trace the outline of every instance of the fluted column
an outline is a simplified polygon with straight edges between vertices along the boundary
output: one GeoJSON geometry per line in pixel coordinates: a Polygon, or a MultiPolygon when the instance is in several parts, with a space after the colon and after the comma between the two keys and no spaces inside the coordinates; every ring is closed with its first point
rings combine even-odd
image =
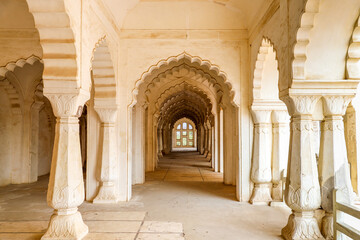
{"type": "Polygon", "coordinates": [[[313,129],[312,114],[316,104],[320,98],[319,96],[301,96],[295,95],[287,99],[289,110],[292,114],[290,155],[287,173],[287,178],[285,194],[285,200],[287,205],[292,209],[292,213],[289,217],[287,226],[282,229],[282,236],[287,240],[314,239],[323,239],[317,222],[314,216],[314,211],[320,207],[321,200],[320,193],[320,187],[318,177],[318,172],[313,143],[313,129]]]}
{"type": "Polygon", "coordinates": [[[320,173],[321,197],[321,207],[325,210],[326,214],[322,220],[322,233],[326,239],[333,239],[333,207],[332,196],[334,188],[339,189],[341,201],[349,203],[352,201],[352,196],[353,192],[348,164],[346,145],[345,138],[343,116],[351,99],[351,96],[325,96],[323,99],[325,120],[323,124],[322,133],[322,140],[320,150],[320,157],[319,161],[320,173]]]}
{"type": "Polygon", "coordinates": [[[272,113],[273,131],[272,158],[272,181],[273,185],[272,192],[272,198],[273,200],[272,204],[276,202],[283,202],[283,183],[281,177],[282,171],[286,171],[287,167],[288,159],[289,148],[290,134],[289,120],[290,116],[286,110],[279,111],[277,110],[272,113]]]}
{"type": "Polygon", "coordinates": [[[115,125],[117,113],[117,108],[95,107],[95,110],[98,114],[100,118],[101,122],[102,139],[101,156],[101,172],[100,176],[101,184],[98,194],[93,201],[93,203],[117,203],[119,200],[119,196],[118,192],[116,188],[117,174],[117,163],[116,140],[115,125]]]}
{"type": "Polygon", "coordinates": [[[253,107],[252,112],[254,123],[255,128],[254,137],[253,156],[251,174],[251,179],[255,184],[252,195],[250,199],[250,203],[255,204],[268,204],[271,200],[270,186],[271,184],[271,156],[272,146],[271,123],[271,111],[267,110],[255,110],[253,107]]]}
{"type": "Polygon", "coordinates": [[[88,97],[87,93],[77,92],[73,93],[59,94],[45,94],[51,102],[56,118],[57,116],[54,146],[49,183],[48,188],[47,199],[48,205],[55,209],[51,217],[49,225],[45,235],[41,238],[42,240],[69,239],[82,239],[88,232],[88,228],[84,223],[81,215],[78,211],[78,207],[84,200],[84,186],[82,168],[81,154],[79,136],[79,122],[78,117],[81,115],[82,107],[88,97]]]}

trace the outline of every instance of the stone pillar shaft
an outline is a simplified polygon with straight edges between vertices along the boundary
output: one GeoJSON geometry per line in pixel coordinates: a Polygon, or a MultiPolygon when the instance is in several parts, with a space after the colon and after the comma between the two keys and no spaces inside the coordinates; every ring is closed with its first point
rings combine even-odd
{"type": "Polygon", "coordinates": [[[287,226],[282,229],[282,236],[287,240],[314,239],[323,239],[317,221],[314,216],[314,211],[320,207],[321,200],[320,195],[320,187],[318,177],[318,172],[313,143],[313,129],[312,114],[320,96],[292,96],[289,103],[292,107],[291,138],[290,156],[289,160],[285,196],[286,204],[291,208],[293,213],[290,215],[287,226]]]}
{"type": "Polygon", "coordinates": [[[95,111],[96,110],[101,120],[102,141],[101,156],[101,172],[100,176],[101,184],[98,194],[93,201],[93,203],[114,203],[118,202],[119,198],[118,192],[116,188],[117,174],[118,176],[117,167],[117,161],[116,142],[115,124],[117,112],[116,108],[103,108],[95,107],[95,111]]]}
{"type": "Polygon", "coordinates": [[[351,183],[350,173],[348,165],[343,118],[344,113],[351,98],[339,96],[337,97],[324,97],[324,113],[325,117],[322,130],[322,139],[320,151],[320,161],[319,159],[320,171],[321,197],[321,203],[322,207],[326,212],[326,214],[322,221],[322,233],[326,239],[333,239],[333,201],[332,197],[334,188],[339,189],[339,196],[342,202],[350,203],[353,191],[351,183]]]}
{"type": "Polygon", "coordinates": [[[88,95],[76,92],[69,94],[50,94],[46,95],[49,99],[53,107],[54,113],[57,118],[53,153],[47,199],[48,205],[54,208],[54,213],[50,220],[49,226],[45,234],[41,239],[44,240],[67,239],[82,239],[88,232],[88,228],[83,221],[81,215],[78,211],[78,207],[84,200],[84,186],[82,170],[81,152],[79,134],[79,122],[78,117],[82,113],[77,109],[82,106],[88,97],[88,95]]]}
{"type": "Polygon", "coordinates": [[[270,188],[271,178],[271,150],[272,145],[271,124],[270,118],[271,114],[271,111],[263,110],[252,110],[255,128],[254,137],[253,157],[251,173],[251,179],[255,184],[254,189],[252,195],[250,199],[250,203],[255,204],[268,204],[271,200],[270,188]]]}
{"type": "Polygon", "coordinates": [[[283,191],[282,172],[286,171],[288,162],[289,145],[290,135],[289,120],[289,116],[287,111],[273,111],[273,135],[272,158],[272,181],[273,185],[272,192],[272,196],[273,202],[283,202],[283,191]]]}

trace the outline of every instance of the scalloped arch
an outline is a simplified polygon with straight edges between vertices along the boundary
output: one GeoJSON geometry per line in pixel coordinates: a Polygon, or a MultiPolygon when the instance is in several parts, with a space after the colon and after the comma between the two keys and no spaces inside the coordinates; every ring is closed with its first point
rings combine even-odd
{"type": "MultiPolygon", "coordinates": [[[[23,68],[28,65],[32,66],[37,63],[42,63],[41,59],[35,56],[32,56],[26,59],[19,59],[18,61],[9,63],[4,67],[0,67],[0,80],[1,84],[4,88],[7,93],[10,100],[11,105],[13,114],[21,114],[21,103],[28,94],[24,92],[20,86],[20,82],[13,82],[8,79],[8,74],[12,74],[20,68],[23,68]]],[[[38,85],[41,81],[41,79],[37,80],[39,81],[34,81],[29,91],[28,92],[34,93],[38,85]]]]}
{"type": "Polygon", "coordinates": [[[155,75],[156,76],[164,72],[163,69],[172,65],[181,63],[182,62],[189,62],[193,66],[206,69],[206,71],[204,71],[218,81],[222,82],[228,87],[230,95],[231,101],[235,94],[232,88],[232,84],[228,81],[226,73],[220,70],[219,66],[211,63],[209,60],[204,60],[197,56],[193,56],[185,52],[178,55],[169,57],[170,58],[160,60],[157,64],[150,66],[148,70],[143,73],[140,78],[135,82],[135,86],[132,91],[133,99],[131,106],[135,105],[137,101],[137,97],[139,93],[140,85],[143,83],[145,83],[147,78],[155,75]]]}
{"type": "Polygon", "coordinates": [[[351,42],[348,51],[346,66],[347,78],[350,79],[360,79],[360,15],[356,23],[352,36],[351,42]]]}
{"type": "Polygon", "coordinates": [[[71,21],[66,9],[64,0],[48,1],[30,0],[26,0],[29,7],[29,12],[33,15],[36,27],[40,34],[40,41],[43,51],[44,71],[43,76],[45,88],[47,81],[62,83],[65,79],[69,86],[69,87],[78,88],[78,67],[77,62],[78,58],[75,43],[75,37],[71,25],[71,21]]]}
{"type": "Polygon", "coordinates": [[[184,117],[179,119],[175,122],[174,121],[173,128],[175,131],[174,127],[183,122],[185,122],[190,123],[193,127],[195,132],[196,130],[197,132],[196,125],[191,119],[184,117]]]}
{"type": "Polygon", "coordinates": [[[292,67],[293,79],[298,80],[305,80],[306,76],[305,64],[307,59],[307,47],[310,41],[310,33],[314,26],[315,17],[319,12],[320,0],[308,0],[305,6],[305,10],[301,17],[300,24],[296,37],[296,41],[293,52],[294,52],[294,58],[292,63],[292,67]]]}
{"type": "Polygon", "coordinates": [[[155,106],[158,107],[156,108],[161,110],[164,105],[166,100],[175,93],[179,92],[180,90],[184,90],[188,89],[200,95],[204,99],[206,104],[211,105],[211,101],[206,94],[202,92],[202,90],[185,82],[183,82],[178,84],[177,84],[169,88],[162,93],[156,101],[155,106]]]}
{"type": "Polygon", "coordinates": [[[278,60],[276,59],[277,55],[274,46],[268,38],[263,38],[263,39],[258,52],[257,59],[255,65],[254,75],[253,84],[253,99],[255,100],[261,99],[261,90],[263,78],[263,69],[266,59],[266,58],[270,52],[274,52],[275,54],[275,60],[277,64],[277,71],[279,71],[279,69],[278,60]]]}
{"type": "Polygon", "coordinates": [[[92,64],[92,70],[93,86],[95,94],[94,97],[95,101],[95,105],[101,105],[104,100],[106,100],[106,105],[111,104],[116,104],[116,84],[115,73],[113,63],[110,52],[108,47],[108,43],[105,35],[97,42],[93,51],[92,60],[91,58],[92,64]]]}

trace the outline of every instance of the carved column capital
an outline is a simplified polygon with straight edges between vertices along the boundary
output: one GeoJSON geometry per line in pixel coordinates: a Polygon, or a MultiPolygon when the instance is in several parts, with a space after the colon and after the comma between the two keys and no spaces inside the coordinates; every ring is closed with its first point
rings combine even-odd
{"type": "Polygon", "coordinates": [[[252,112],[253,120],[255,124],[266,123],[271,123],[271,110],[267,110],[252,108],[252,112]]]}
{"type": "Polygon", "coordinates": [[[114,107],[94,107],[95,110],[98,114],[100,118],[101,122],[106,123],[114,123],[116,122],[117,114],[117,108],[116,106],[114,107]]]}
{"type": "Polygon", "coordinates": [[[321,96],[319,95],[290,95],[283,98],[285,102],[288,107],[290,115],[309,115],[313,114],[316,105],[319,100],[320,100],[321,96]]]}
{"type": "Polygon", "coordinates": [[[287,123],[287,125],[290,121],[290,117],[289,114],[287,110],[275,110],[274,112],[273,110],[272,117],[272,122],[275,123],[287,123]]]}
{"type": "Polygon", "coordinates": [[[353,96],[345,95],[341,96],[324,96],[323,99],[323,103],[324,115],[326,116],[335,115],[339,115],[341,116],[345,114],[347,107],[352,99],[353,99],[353,96]]]}
{"type": "Polygon", "coordinates": [[[77,117],[81,116],[82,110],[82,108],[85,103],[89,98],[90,97],[89,92],[77,89],[73,91],[69,92],[61,93],[52,93],[46,92],[46,89],[44,89],[44,94],[49,100],[52,106],[54,113],[55,117],[77,117]]]}

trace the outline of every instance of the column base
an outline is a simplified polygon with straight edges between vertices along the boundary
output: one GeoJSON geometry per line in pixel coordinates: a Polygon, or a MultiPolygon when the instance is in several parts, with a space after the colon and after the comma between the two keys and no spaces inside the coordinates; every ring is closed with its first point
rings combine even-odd
{"type": "Polygon", "coordinates": [[[46,232],[40,240],[80,240],[84,238],[88,233],[88,227],[83,221],[81,214],[76,209],[70,211],[75,211],[75,213],[68,214],[69,209],[64,212],[59,210],[52,215],[50,221],[49,226],[46,232]]]}
{"type": "Polygon", "coordinates": [[[282,202],[283,200],[283,187],[281,182],[277,184],[273,184],[272,191],[272,197],[273,201],[277,201],[282,202]]]}
{"type": "Polygon", "coordinates": [[[93,201],[94,204],[105,204],[118,203],[119,201],[119,197],[116,189],[114,183],[110,182],[104,182],[102,186],[101,186],[98,194],[94,200],[93,201]]]}
{"type": "Polygon", "coordinates": [[[250,203],[254,205],[270,205],[268,204],[272,201],[269,184],[255,184],[252,195],[250,199],[250,203]]]}
{"type": "Polygon", "coordinates": [[[332,240],[334,238],[333,233],[333,214],[331,213],[326,213],[326,214],[322,219],[322,227],[321,232],[325,238],[327,240],[332,240]]]}
{"type": "Polygon", "coordinates": [[[302,240],[307,239],[312,240],[319,239],[324,240],[323,236],[321,235],[319,227],[313,211],[309,211],[311,212],[293,212],[289,217],[288,224],[282,229],[281,233],[283,237],[287,240],[302,240]]]}

